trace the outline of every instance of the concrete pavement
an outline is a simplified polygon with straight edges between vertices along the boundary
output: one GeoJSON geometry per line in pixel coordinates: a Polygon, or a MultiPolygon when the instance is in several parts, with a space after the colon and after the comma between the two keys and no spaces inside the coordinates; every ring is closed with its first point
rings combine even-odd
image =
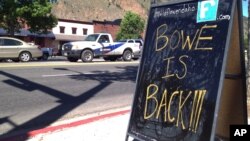
{"type": "Polygon", "coordinates": [[[78,117],[76,118],[63,121],[59,121],[53,124],[48,127],[42,129],[36,130],[26,133],[21,133],[11,137],[5,138],[0,139],[0,141],[24,141],[23,136],[25,136],[25,141],[124,141],[126,136],[128,123],[129,121],[130,111],[131,107],[124,107],[126,108],[115,109],[107,111],[96,113],[82,117],[78,117]],[[27,137],[28,134],[28,139],[27,137]]]}
{"type": "Polygon", "coordinates": [[[120,63],[127,64],[138,64],[139,62],[139,60],[133,61],[105,61],[101,58],[96,58],[91,62],[85,63],[80,60],[77,61],[79,62],[69,62],[65,57],[59,56],[55,56],[57,57],[52,57],[45,61],[39,61],[21,62],[11,62],[13,61],[7,62],[1,62],[1,68],[13,68],[22,67],[20,68],[27,67],[44,67],[53,66],[51,67],[58,66],[74,66],[91,65],[95,65],[99,64],[106,65],[111,64],[109,65],[118,64],[122,64],[120,63]]]}
{"type": "Polygon", "coordinates": [[[124,141],[125,139],[128,122],[129,118],[129,114],[128,113],[124,113],[124,114],[117,115],[114,117],[105,118],[97,120],[93,122],[86,123],[78,126],[61,129],[53,132],[49,132],[41,134],[39,134],[29,139],[28,141],[124,141]]]}
{"type": "MultiPolygon", "coordinates": [[[[85,116],[58,122],[54,123],[48,127],[41,129],[32,131],[24,134],[27,139],[23,140],[22,133],[16,135],[16,136],[5,138],[0,139],[0,141],[125,141],[127,130],[129,120],[130,116],[131,107],[126,107],[124,108],[114,109],[85,116]],[[27,137],[28,134],[28,139],[27,137]]],[[[132,141],[133,139],[129,137],[129,141],[132,141]]],[[[250,119],[247,120],[250,121],[250,119]]]]}
{"type": "MultiPolygon", "coordinates": [[[[117,109],[103,112],[95,113],[91,115],[87,115],[83,117],[79,117],[77,118],[64,121],[57,122],[53,124],[46,128],[38,130],[32,131],[28,133],[29,137],[26,141],[123,141],[125,140],[131,107],[124,107],[126,108],[117,109]]],[[[22,133],[16,136],[3,139],[0,139],[0,141],[21,141],[18,139],[22,138],[22,133]]],[[[23,141],[25,140],[20,140],[23,141]]]]}

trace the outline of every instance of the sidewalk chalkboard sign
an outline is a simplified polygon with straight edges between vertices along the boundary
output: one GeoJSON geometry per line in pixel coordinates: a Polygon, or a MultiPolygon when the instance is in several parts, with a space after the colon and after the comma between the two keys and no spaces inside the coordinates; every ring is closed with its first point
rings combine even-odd
{"type": "Polygon", "coordinates": [[[227,55],[229,48],[234,12],[236,5],[236,0],[181,0],[183,1],[168,2],[161,4],[151,5],[148,22],[144,48],[138,74],[135,95],[127,134],[138,140],[177,141],[203,141],[214,140],[216,126],[215,126],[218,113],[219,105],[225,74],[227,55]]]}

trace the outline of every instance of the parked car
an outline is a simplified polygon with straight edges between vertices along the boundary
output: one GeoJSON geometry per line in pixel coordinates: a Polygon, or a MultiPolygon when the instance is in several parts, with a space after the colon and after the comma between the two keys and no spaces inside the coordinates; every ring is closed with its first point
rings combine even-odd
{"type": "Polygon", "coordinates": [[[41,49],[43,53],[42,57],[38,59],[44,60],[48,60],[49,57],[53,56],[53,48],[45,47],[41,48],[41,49]]]}
{"type": "Polygon", "coordinates": [[[42,57],[43,53],[39,47],[33,43],[28,43],[16,38],[6,37],[0,37],[0,59],[10,59],[16,62],[19,61],[23,62],[27,62],[33,59],[33,58],[37,58],[42,57]]]}

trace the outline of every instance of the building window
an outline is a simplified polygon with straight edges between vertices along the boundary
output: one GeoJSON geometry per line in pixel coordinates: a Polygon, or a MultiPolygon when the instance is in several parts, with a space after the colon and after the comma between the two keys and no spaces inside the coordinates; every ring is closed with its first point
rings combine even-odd
{"type": "Polygon", "coordinates": [[[50,0],[51,3],[56,3],[58,1],[56,0],[50,0]]]}
{"type": "Polygon", "coordinates": [[[72,27],[72,34],[76,34],[77,28],[72,27]]]}
{"type": "Polygon", "coordinates": [[[60,28],[60,33],[65,33],[65,27],[63,26],[58,27],[60,28]]]}
{"type": "Polygon", "coordinates": [[[87,35],[88,29],[84,28],[83,29],[83,35],[87,35]]]}

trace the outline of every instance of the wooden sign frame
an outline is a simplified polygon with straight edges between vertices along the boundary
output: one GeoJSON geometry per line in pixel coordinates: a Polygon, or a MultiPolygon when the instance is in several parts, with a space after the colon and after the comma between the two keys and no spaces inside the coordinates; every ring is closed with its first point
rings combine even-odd
{"type": "Polygon", "coordinates": [[[131,137],[136,140],[161,141],[183,140],[186,141],[201,141],[215,140],[216,138],[225,139],[229,139],[229,127],[233,124],[247,124],[246,88],[245,65],[242,32],[242,27],[241,10],[241,1],[222,0],[218,0],[218,6],[216,12],[216,19],[210,18],[198,20],[198,16],[194,17],[194,13],[199,11],[199,5],[201,1],[193,0],[179,0],[160,3],[154,1],[151,5],[143,53],[137,78],[135,95],[126,137],[126,141],[131,137]],[[186,43],[182,41],[182,50],[173,51],[178,47],[179,42],[178,38],[182,38],[189,43],[191,50],[193,45],[192,38],[196,38],[196,35],[202,35],[200,39],[205,41],[205,43],[198,46],[196,42],[196,50],[200,47],[204,49],[202,53],[189,53],[189,50],[184,52],[186,43]],[[209,71],[204,70],[200,73],[194,68],[203,66],[209,71]],[[172,48],[166,49],[170,39],[173,43],[172,48]],[[175,58],[177,56],[177,62],[173,65],[170,60],[175,58]],[[167,28],[173,32],[168,38],[167,28]],[[166,8],[172,10],[172,15],[166,11],[166,8]],[[174,12],[182,13],[180,17],[176,16],[174,12]],[[208,46],[224,48],[218,49],[208,47],[208,46]],[[211,31],[203,32],[204,29],[211,29],[211,31]],[[207,39],[214,43],[206,43],[207,39]],[[180,69],[185,75],[178,73],[180,69]],[[192,79],[190,82],[184,78],[192,79]],[[174,68],[171,72],[170,65],[174,68]],[[199,30],[195,30],[197,24],[199,30]],[[182,12],[180,7],[184,7],[182,12]],[[186,33],[188,37],[184,39],[186,33]],[[191,106],[196,104],[196,108],[191,106]],[[184,62],[189,59],[192,61],[184,62]],[[194,24],[194,18],[197,20],[194,24]],[[215,80],[212,83],[207,82],[215,80]],[[189,15],[192,19],[188,19],[189,15]],[[171,19],[171,23],[167,21],[171,19]],[[185,96],[185,91],[188,91],[185,96]],[[210,74],[212,78],[206,73],[210,74]],[[212,60],[217,57],[218,59],[212,60]],[[212,68],[213,64],[215,68],[212,68]]]}

